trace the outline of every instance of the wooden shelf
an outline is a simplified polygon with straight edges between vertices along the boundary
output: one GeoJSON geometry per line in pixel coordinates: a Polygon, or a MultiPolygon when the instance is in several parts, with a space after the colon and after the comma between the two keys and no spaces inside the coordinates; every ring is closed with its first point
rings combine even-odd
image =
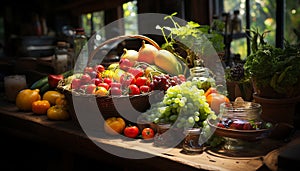
{"type": "MultiPolygon", "coordinates": [[[[262,167],[265,167],[263,157],[268,154],[268,152],[263,155],[260,155],[252,157],[230,157],[207,150],[201,154],[193,155],[187,155],[181,152],[181,148],[172,148],[166,151],[163,147],[156,147],[150,142],[146,142],[140,139],[130,140],[130,141],[118,138],[110,138],[94,136],[87,136],[77,124],[71,120],[67,121],[54,121],[48,120],[46,116],[35,115],[31,112],[20,112],[14,104],[3,101],[0,101],[0,127],[1,132],[7,134],[21,138],[26,139],[50,146],[72,154],[73,153],[80,154],[87,157],[104,162],[109,162],[114,161],[114,164],[130,170],[142,165],[144,169],[143,170],[155,171],[172,170],[183,170],[187,171],[200,170],[223,170],[238,171],[257,170],[262,167]],[[134,155],[153,155],[153,157],[140,160],[129,159],[110,154],[95,144],[101,145],[101,147],[110,148],[122,151],[127,154],[134,155]]],[[[273,149],[268,149],[269,152],[282,146],[283,142],[269,141],[268,148],[273,147],[273,149]]]]}

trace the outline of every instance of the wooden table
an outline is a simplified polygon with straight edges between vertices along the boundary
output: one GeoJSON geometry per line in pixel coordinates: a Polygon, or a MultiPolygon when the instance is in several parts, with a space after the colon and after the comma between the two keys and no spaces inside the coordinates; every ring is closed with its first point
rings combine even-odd
{"type": "Polygon", "coordinates": [[[150,170],[154,171],[165,170],[183,170],[187,171],[191,170],[228,170],[232,171],[265,170],[271,170],[276,169],[276,156],[280,147],[285,143],[272,140],[268,141],[268,149],[260,155],[250,157],[234,156],[228,156],[216,153],[210,150],[206,150],[202,154],[188,155],[181,152],[181,148],[173,148],[164,153],[158,153],[152,151],[159,151],[160,147],[155,147],[152,142],[145,142],[140,139],[129,141],[118,138],[111,138],[87,137],[85,133],[72,120],[66,121],[54,121],[48,120],[46,116],[40,116],[36,115],[31,112],[20,112],[14,104],[2,101],[0,104],[0,129],[2,133],[40,143],[50,147],[56,148],[69,154],[78,154],[106,163],[130,170],[150,170]],[[139,155],[146,154],[153,154],[154,157],[143,159],[129,159],[110,154],[97,146],[94,142],[98,143],[102,146],[124,151],[124,153],[130,153],[139,155]]]}

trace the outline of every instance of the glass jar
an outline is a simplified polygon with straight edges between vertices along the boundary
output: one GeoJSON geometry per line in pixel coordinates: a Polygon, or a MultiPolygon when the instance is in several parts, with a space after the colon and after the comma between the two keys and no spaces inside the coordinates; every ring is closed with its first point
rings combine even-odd
{"type": "Polygon", "coordinates": [[[247,122],[251,121],[252,122],[261,122],[262,120],[260,116],[261,116],[262,109],[260,104],[258,103],[246,101],[237,101],[236,99],[236,101],[228,103],[224,103],[220,105],[220,114],[221,114],[223,119],[226,118],[234,119],[235,120],[239,120],[247,122]]]}
{"type": "Polygon", "coordinates": [[[84,66],[86,66],[86,63],[88,59],[88,52],[87,41],[87,37],[83,28],[77,28],[76,30],[75,28],[74,46],[74,58],[73,56],[74,63],[73,61],[75,67],[75,63],[78,70],[82,70],[81,69],[83,70],[84,66]]]}
{"type": "MultiPolygon", "coordinates": [[[[228,103],[222,103],[220,106],[220,110],[221,122],[225,127],[228,131],[222,136],[225,140],[223,147],[226,150],[239,150],[242,152],[241,150],[246,150],[257,148],[254,146],[258,146],[260,137],[251,137],[251,142],[250,140],[249,142],[250,136],[256,136],[255,132],[260,133],[259,130],[263,127],[263,120],[261,119],[261,115],[262,109],[260,103],[250,102],[241,100],[241,101],[236,100],[236,101],[228,103]],[[239,135],[232,136],[235,133],[239,133],[239,135]],[[246,139],[245,140],[246,133],[248,133],[246,139]],[[253,141],[252,139],[256,139],[258,141],[253,141]],[[254,133],[250,135],[249,133],[254,133]]],[[[266,136],[261,134],[257,134],[257,136],[266,136]]]]}
{"type": "Polygon", "coordinates": [[[24,75],[9,75],[4,77],[4,87],[6,99],[9,101],[14,102],[16,98],[18,93],[23,89],[27,88],[26,76],[24,75]]]}
{"type": "Polygon", "coordinates": [[[58,44],[57,45],[55,49],[55,54],[52,61],[53,63],[55,73],[58,74],[62,73],[70,69],[70,62],[71,58],[68,51],[68,47],[66,42],[60,41],[56,43],[58,44]]]}
{"type": "Polygon", "coordinates": [[[186,79],[189,81],[207,81],[208,78],[213,78],[213,76],[211,74],[209,69],[203,66],[203,63],[201,59],[197,59],[195,60],[194,61],[194,67],[192,68],[190,68],[190,76],[186,79]]]}
{"type": "Polygon", "coordinates": [[[183,142],[182,146],[183,150],[184,153],[189,154],[198,154],[203,152],[204,150],[204,145],[203,147],[200,143],[199,145],[199,140],[201,132],[201,128],[190,128],[184,131],[185,136],[186,135],[183,142]]]}

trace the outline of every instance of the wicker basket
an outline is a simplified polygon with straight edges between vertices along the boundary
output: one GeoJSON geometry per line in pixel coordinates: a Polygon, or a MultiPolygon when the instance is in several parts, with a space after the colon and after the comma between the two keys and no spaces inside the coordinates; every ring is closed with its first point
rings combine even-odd
{"type": "MultiPolygon", "coordinates": [[[[138,95],[134,95],[128,96],[129,95],[113,96],[100,96],[96,95],[79,93],[66,88],[65,89],[64,81],[60,81],[57,88],[60,92],[64,94],[68,103],[69,111],[72,119],[78,123],[78,117],[76,113],[77,109],[74,105],[79,104],[80,108],[78,109],[83,111],[91,109],[96,102],[98,106],[99,111],[98,112],[102,115],[104,119],[111,117],[123,117],[127,121],[131,123],[137,121],[138,116],[143,112],[150,108],[150,103],[159,101],[163,97],[161,92],[152,92],[138,95]]],[[[121,36],[110,39],[104,42],[97,47],[90,55],[88,60],[88,64],[90,64],[93,58],[101,48],[106,44],[120,39],[133,38],[137,38],[145,40],[149,42],[158,49],[160,49],[159,45],[154,41],[146,36],[138,35],[127,35],[125,36],[121,36]]]]}

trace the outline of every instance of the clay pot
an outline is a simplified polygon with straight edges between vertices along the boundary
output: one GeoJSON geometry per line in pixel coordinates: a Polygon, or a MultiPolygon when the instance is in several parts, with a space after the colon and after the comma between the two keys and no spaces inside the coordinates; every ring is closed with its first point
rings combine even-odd
{"type": "Polygon", "coordinates": [[[261,117],[262,119],[273,124],[275,128],[273,129],[271,137],[282,139],[280,138],[286,138],[290,133],[294,127],[294,123],[296,110],[296,105],[300,100],[300,96],[296,97],[288,98],[266,98],[259,96],[255,93],[254,92],[253,97],[254,101],[262,105],[262,112],[261,117]]]}
{"type": "Polygon", "coordinates": [[[230,101],[234,101],[237,97],[241,97],[246,101],[252,101],[253,99],[252,94],[253,96],[254,90],[253,92],[253,87],[251,82],[246,82],[242,83],[237,81],[231,81],[227,80],[226,83],[228,95],[228,99],[229,97],[230,101]]]}

